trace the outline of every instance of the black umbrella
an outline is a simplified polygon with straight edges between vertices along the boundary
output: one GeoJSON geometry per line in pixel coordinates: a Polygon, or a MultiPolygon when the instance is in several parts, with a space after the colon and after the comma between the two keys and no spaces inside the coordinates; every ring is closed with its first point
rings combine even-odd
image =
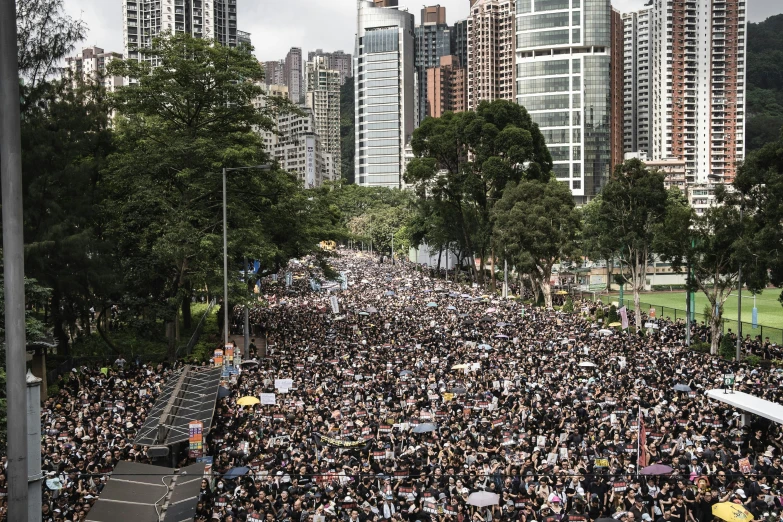
{"type": "Polygon", "coordinates": [[[485,316],[480,319],[481,324],[482,323],[490,323],[494,320],[492,318],[488,316],[485,316]]]}
{"type": "Polygon", "coordinates": [[[224,387],[220,386],[218,392],[218,398],[224,398],[230,396],[231,393],[230,390],[224,387]]]}
{"type": "Polygon", "coordinates": [[[467,319],[463,321],[463,324],[471,325],[475,324],[475,321],[471,319],[467,319]]]}

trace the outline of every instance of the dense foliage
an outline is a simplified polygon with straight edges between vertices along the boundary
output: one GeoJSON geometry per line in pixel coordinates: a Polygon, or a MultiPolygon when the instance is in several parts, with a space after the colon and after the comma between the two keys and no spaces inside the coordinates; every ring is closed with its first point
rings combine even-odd
{"type": "Polygon", "coordinates": [[[747,116],[745,142],[747,152],[759,149],[767,143],[777,140],[783,127],[783,14],[771,16],[763,22],[748,24],[747,59],[747,77],[746,110],[747,116]]]}

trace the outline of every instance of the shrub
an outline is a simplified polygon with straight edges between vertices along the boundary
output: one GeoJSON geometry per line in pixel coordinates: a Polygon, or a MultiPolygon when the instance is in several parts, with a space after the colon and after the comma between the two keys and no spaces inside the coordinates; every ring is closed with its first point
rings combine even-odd
{"type": "Polygon", "coordinates": [[[762,360],[761,357],[751,354],[747,356],[746,356],[743,362],[745,362],[748,366],[752,367],[756,367],[759,366],[762,360]]]}
{"type": "Polygon", "coordinates": [[[710,349],[711,347],[709,343],[703,342],[699,342],[691,344],[691,349],[694,351],[702,353],[709,354],[710,353],[710,349]]]}
{"type": "Polygon", "coordinates": [[[721,339],[719,347],[719,355],[724,358],[730,360],[735,358],[736,352],[736,347],[735,343],[730,336],[724,335],[721,339]]]}
{"type": "Polygon", "coordinates": [[[571,296],[569,295],[565,302],[563,306],[563,312],[572,313],[574,312],[574,304],[571,296]]]}
{"type": "Polygon", "coordinates": [[[603,308],[599,306],[599,307],[596,308],[595,317],[596,320],[603,319],[604,317],[604,312],[603,308]]]}
{"type": "Polygon", "coordinates": [[[607,322],[610,323],[619,322],[619,316],[617,312],[617,307],[613,304],[612,304],[609,309],[607,318],[607,322]]]}

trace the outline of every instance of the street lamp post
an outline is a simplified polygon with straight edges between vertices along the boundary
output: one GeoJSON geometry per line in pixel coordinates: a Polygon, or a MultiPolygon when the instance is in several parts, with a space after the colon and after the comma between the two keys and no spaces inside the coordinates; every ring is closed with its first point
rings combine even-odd
{"type": "Polygon", "coordinates": [[[392,265],[396,264],[395,263],[394,256],[394,234],[391,234],[391,255],[392,265]]]}
{"type": "MultiPolygon", "coordinates": [[[[268,164],[260,165],[247,167],[223,168],[222,173],[223,221],[223,261],[224,283],[224,301],[223,305],[224,311],[224,346],[228,344],[228,340],[229,324],[228,320],[229,316],[228,311],[228,263],[227,240],[227,172],[231,171],[255,169],[266,171],[271,170],[272,165],[268,164]]],[[[247,355],[248,346],[244,346],[245,355],[247,355]]],[[[247,273],[247,266],[244,271],[247,273]]]]}

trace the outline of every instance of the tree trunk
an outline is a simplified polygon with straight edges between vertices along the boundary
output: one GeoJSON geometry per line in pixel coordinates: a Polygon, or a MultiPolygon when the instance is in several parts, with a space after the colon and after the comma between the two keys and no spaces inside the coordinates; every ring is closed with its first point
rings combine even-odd
{"type": "Polygon", "coordinates": [[[166,337],[168,341],[168,357],[169,361],[173,363],[176,359],[176,351],[175,328],[175,322],[169,321],[165,325],[165,329],[166,337]]]}
{"type": "Polygon", "coordinates": [[[175,316],[175,340],[178,345],[180,341],[180,313],[179,308],[181,307],[177,307],[177,310],[175,316]]]}
{"type": "Polygon", "coordinates": [[[721,327],[722,311],[718,314],[715,314],[715,306],[716,305],[712,304],[712,312],[710,316],[711,340],[710,349],[710,353],[714,355],[718,354],[718,349],[719,347],[721,327]]]}
{"type": "Polygon", "coordinates": [[[541,282],[541,289],[543,294],[545,307],[548,308],[552,308],[552,302],[551,283],[549,278],[542,277],[541,282]]]}
{"type": "Polygon", "coordinates": [[[635,317],[636,327],[637,331],[643,327],[641,316],[640,299],[640,295],[639,288],[638,279],[635,279],[633,291],[633,295],[635,310],[635,317]]]}
{"type": "Polygon", "coordinates": [[[185,296],[182,301],[181,310],[183,321],[183,326],[184,330],[188,331],[192,328],[191,300],[192,302],[192,288],[189,282],[185,285],[187,290],[185,296]]]}
{"type": "Polygon", "coordinates": [[[492,247],[490,253],[491,259],[490,257],[491,277],[491,290],[494,295],[496,289],[496,285],[495,264],[494,247],[492,247]]]}
{"type": "Polygon", "coordinates": [[[441,261],[443,249],[442,246],[439,248],[439,252],[437,266],[437,276],[439,279],[440,275],[441,261]]]}
{"type": "Polygon", "coordinates": [[[61,293],[58,285],[54,285],[51,300],[51,316],[54,329],[54,335],[58,342],[57,353],[62,355],[69,356],[69,338],[68,334],[63,327],[63,319],[61,311],[61,293]]]}
{"type": "Polygon", "coordinates": [[[483,292],[484,288],[484,278],[485,258],[485,251],[482,249],[480,252],[480,261],[478,277],[478,282],[483,292]]]}
{"type": "Polygon", "coordinates": [[[607,259],[607,267],[606,265],[607,273],[607,291],[610,292],[612,291],[612,278],[611,261],[607,259]]]}

